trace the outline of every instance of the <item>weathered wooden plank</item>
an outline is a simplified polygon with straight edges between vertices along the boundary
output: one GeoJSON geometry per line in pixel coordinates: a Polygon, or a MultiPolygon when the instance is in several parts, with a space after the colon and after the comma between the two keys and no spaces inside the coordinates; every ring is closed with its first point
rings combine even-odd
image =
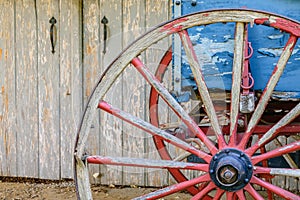
{"type": "MultiPolygon", "coordinates": [[[[87,103],[88,99],[91,94],[94,87],[101,74],[101,70],[100,65],[101,62],[100,57],[100,41],[99,34],[101,23],[99,17],[99,1],[94,0],[92,1],[83,1],[83,76],[83,102],[84,106],[87,103]]],[[[99,113],[94,117],[86,147],[87,154],[91,154],[95,155],[99,154],[100,150],[99,123],[99,113]]],[[[99,180],[93,180],[93,174],[99,173],[101,167],[94,165],[96,166],[90,166],[89,170],[90,176],[90,181],[96,183],[100,183],[99,180]]]]}
{"type": "MultiPolygon", "coordinates": [[[[90,156],[86,158],[88,163],[98,164],[117,165],[128,166],[150,168],[159,168],[163,169],[164,168],[183,169],[198,170],[202,170],[208,172],[208,168],[209,168],[208,164],[200,164],[184,162],[179,162],[167,160],[154,160],[150,159],[134,158],[118,157],[114,157],[106,156],[108,157],[100,156],[90,156]]],[[[299,175],[300,171],[294,171],[298,173],[299,175]]],[[[289,171],[292,175],[291,171],[289,171]]],[[[293,175],[296,176],[298,175],[293,175]]]]}
{"type": "MultiPolygon", "coordinates": [[[[145,107],[146,109],[145,100],[145,81],[134,68],[128,67],[125,71],[123,75],[123,88],[122,92],[123,100],[123,109],[144,120],[145,114],[145,107]]],[[[123,45],[125,46],[129,45],[132,41],[145,32],[145,1],[135,0],[128,0],[123,2],[123,45]]],[[[136,128],[124,123],[123,130],[123,156],[128,157],[137,157],[142,158],[145,156],[144,141],[145,136],[142,131],[136,128]]],[[[124,174],[123,185],[145,185],[145,169],[141,168],[124,167],[124,174]]]]}
{"type": "MultiPolygon", "coordinates": [[[[101,55],[101,71],[103,71],[116,57],[121,51],[123,46],[122,41],[122,4],[120,0],[109,0],[111,1],[100,0],[100,12],[99,16],[101,21],[105,16],[108,20],[107,29],[107,37],[105,53],[104,52],[104,26],[101,22],[100,33],[100,42],[101,40],[100,50],[99,54],[101,55]]],[[[122,154],[122,130],[123,122],[119,119],[105,113],[101,113],[100,120],[101,118],[100,147],[100,155],[121,156],[122,154]]],[[[115,166],[111,166],[101,166],[101,183],[105,184],[109,184],[122,185],[123,176],[123,167],[115,166]]],[[[122,108],[122,104],[123,100],[122,95],[122,81],[123,79],[121,75],[112,87],[108,93],[105,98],[106,101],[110,102],[117,107],[122,108]]]]}
{"type": "Polygon", "coordinates": [[[60,55],[60,145],[61,143],[60,150],[61,178],[73,178],[73,154],[75,137],[78,125],[79,124],[82,111],[82,76],[81,68],[82,64],[81,47],[81,12],[82,6],[81,8],[82,0],[71,0],[69,1],[61,1],[60,6],[60,17],[60,41],[59,45],[60,55]]]}
{"type": "Polygon", "coordinates": [[[16,122],[16,104],[15,97],[16,93],[15,86],[16,88],[15,75],[15,51],[14,44],[15,40],[14,29],[14,25],[13,19],[15,19],[14,6],[14,1],[5,0],[0,2],[0,47],[0,89],[1,87],[0,96],[0,158],[1,162],[0,167],[0,176],[17,176],[17,162],[16,151],[17,147],[16,122]]]}
{"type": "Polygon", "coordinates": [[[17,91],[16,96],[17,122],[17,164],[18,176],[23,177],[30,177],[39,178],[39,138],[38,129],[39,125],[38,116],[38,70],[38,48],[37,50],[38,41],[36,7],[34,0],[25,0],[23,1],[15,1],[16,13],[16,41],[18,41],[16,44],[16,88],[17,91]]]}
{"type": "MultiPolygon", "coordinates": [[[[146,0],[146,6],[145,10],[146,18],[145,17],[146,22],[145,23],[147,28],[153,27],[161,23],[170,19],[171,13],[170,14],[171,1],[167,0],[146,0]]],[[[146,51],[146,64],[153,74],[154,74],[157,68],[162,55],[167,51],[170,45],[170,41],[163,41],[155,45],[150,49],[146,51]]],[[[168,184],[168,173],[166,170],[150,169],[146,169],[145,182],[145,186],[163,186],[168,184]]],[[[161,159],[155,146],[152,136],[146,136],[145,147],[145,152],[147,157],[154,160],[161,159]]],[[[159,116],[160,116],[161,120],[168,118],[168,106],[165,104],[159,106],[161,112],[159,116]]],[[[146,100],[145,98],[147,116],[149,116],[149,111],[147,106],[149,105],[149,99],[150,87],[146,87],[146,100]]],[[[168,74],[171,75],[170,73],[165,73],[164,83],[167,84],[172,85],[171,79],[168,79],[168,74]]]]}
{"type": "MultiPolygon", "coordinates": [[[[50,24],[49,22],[50,18],[54,17],[58,20],[56,25],[58,33],[60,30],[60,25],[59,4],[59,0],[44,0],[36,2],[38,25],[37,23],[38,37],[37,43],[38,55],[38,102],[39,116],[38,120],[39,128],[39,134],[38,138],[39,144],[39,177],[47,179],[60,179],[60,139],[59,116],[59,71],[60,67],[59,62],[60,57],[59,54],[59,45],[56,45],[55,49],[55,53],[52,53],[49,31],[50,29],[50,24]]],[[[60,35],[57,33],[57,40],[56,44],[60,44],[60,35]]]]}
{"type": "Polygon", "coordinates": [[[230,109],[230,133],[231,137],[230,140],[231,144],[234,144],[236,140],[237,136],[237,128],[239,113],[240,94],[241,80],[243,64],[244,64],[244,48],[245,50],[244,44],[246,34],[245,33],[245,24],[243,23],[236,23],[235,32],[234,53],[232,72],[231,104],[230,109]]]}

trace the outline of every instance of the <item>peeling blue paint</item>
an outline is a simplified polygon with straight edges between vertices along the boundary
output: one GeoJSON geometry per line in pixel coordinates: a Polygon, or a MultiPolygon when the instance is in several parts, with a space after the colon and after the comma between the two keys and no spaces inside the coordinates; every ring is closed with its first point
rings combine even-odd
{"type": "MultiPolygon", "coordinates": [[[[229,23],[225,24],[220,23],[211,25],[195,27],[188,30],[202,69],[208,88],[216,88],[230,90],[231,86],[231,82],[233,54],[233,43],[235,23],[229,23]]],[[[252,44],[254,51],[252,58],[250,60],[250,69],[255,81],[254,90],[263,90],[269,79],[283,49],[290,35],[281,31],[268,27],[255,25],[249,28],[249,40],[252,44]]],[[[182,0],[182,15],[203,10],[222,8],[240,8],[245,7],[253,9],[263,10],[283,15],[294,19],[300,21],[300,1],[292,0],[266,0],[262,1],[258,0],[205,0],[198,0],[196,6],[191,6],[191,0],[182,0]]],[[[300,41],[298,41],[284,72],[274,91],[284,92],[288,95],[280,95],[289,99],[289,93],[292,98],[300,98],[300,84],[299,80],[300,74],[300,41]]],[[[183,56],[181,69],[182,71],[182,87],[196,87],[189,65],[187,62],[183,50],[182,52],[183,56]]]]}

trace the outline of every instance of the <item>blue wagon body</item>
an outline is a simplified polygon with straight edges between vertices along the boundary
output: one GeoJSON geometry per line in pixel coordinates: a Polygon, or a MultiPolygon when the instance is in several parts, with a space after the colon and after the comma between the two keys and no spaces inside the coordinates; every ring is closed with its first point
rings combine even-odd
{"type": "MultiPolygon", "coordinates": [[[[228,90],[231,88],[234,35],[234,23],[229,23],[225,24],[215,24],[204,26],[195,27],[189,30],[190,36],[197,54],[198,59],[202,66],[202,70],[209,88],[218,88],[228,90]]],[[[259,25],[248,26],[248,38],[252,45],[254,51],[253,55],[250,59],[250,67],[251,73],[254,79],[254,90],[259,91],[264,89],[287,41],[289,37],[289,33],[281,32],[276,29],[259,25]]],[[[174,1],[174,16],[183,15],[203,10],[223,8],[245,8],[261,10],[285,16],[296,21],[300,21],[300,1],[294,0],[263,0],[265,1],[257,0],[246,1],[238,0],[229,0],[225,1],[219,0],[188,0],[174,1]]],[[[298,41],[283,73],[273,93],[273,97],[281,99],[300,99],[300,85],[299,81],[300,75],[300,41],[298,41]]],[[[181,66],[182,81],[181,84],[182,88],[189,87],[196,87],[189,65],[185,58],[183,49],[180,54],[182,55],[181,66]]]]}

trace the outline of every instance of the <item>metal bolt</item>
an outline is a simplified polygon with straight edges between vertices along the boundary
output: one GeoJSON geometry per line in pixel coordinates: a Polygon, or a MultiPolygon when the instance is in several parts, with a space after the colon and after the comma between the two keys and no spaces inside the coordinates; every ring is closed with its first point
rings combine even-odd
{"type": "Polygon", "coordinates": [[[233,176],[233,173],[229,170],[228,170],[224,172],[223,178],[228,179],[226,180],[230,180],[233,176]]]}
{"type": "Polygon", "coordinates": [[[214,172],[213,168],[212,170],[211,168],[209,172],[211,173],[209,174],[211,174],[215,173],[214,172]]]}
{"type": "Polygon", "coordinates": [[[196,0],[192,0],[191,4],[192,6],[196,6],[197,5],[197,1],[196,0]]]}
{"type": "Polygon", "coordinates": [[[244,157],[245,154],[242,152],[240,153],[240,157],[244,157]]]}
{"type": "Polygon", "coordinates": [[[215,161],[219,158],[216,156],[214,156],[213,159],[215,161]]]}
{"type": "Polygon", "coordinates": [[[248,183],[249,181],[249,179],[247,178],[243,180],[245,181],[243,182],[248,183]]]}
{"type": "Polygon", "coordinates": [[[231,168],[223,168],[220,173],[220,177],[224,180],[222,182],[225,184],[232,183],[236,181],[236,175],[237,171],[230,167],[231,168]]]}
{"type": "Polygon", "coordinates": [[[180,80],[180,78],[176,77],[175,80],[175,82],[179,82],[180,80]]]}
{"type": "Polygon", "coordinates": [[[246,167],[248,167],[248,169],[252,169],[252,165],[250,164],[246,167]]]}
{"type": "Polygon", "coordinates": [[[225,153],[229,154],[228,153],[230,152],[229,149],[225,149],[225,153]]]}
{"type": "Polygon", "coordinates": [[[180,0],[176,0],[175,2],[175,6],[176,4],[177,6],[181,4],[180,0]]]}

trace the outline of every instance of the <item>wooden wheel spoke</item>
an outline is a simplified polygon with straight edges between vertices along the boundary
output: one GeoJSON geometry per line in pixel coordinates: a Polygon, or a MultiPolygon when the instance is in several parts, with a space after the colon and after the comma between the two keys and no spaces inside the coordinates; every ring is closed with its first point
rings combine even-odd
{"type": "Polygon", "coordinates": [[[242,189],[238,191],[237,190],[236,194],[239,200],[246,200],[246,195],[245,197],[244,190],[242,189]]]}
{"type": "Polygon", "coordinates": [[[234,193],[232,192],[226,192],[226,199],[229,200],[230,198],[230,200],[234,199],[234,193]]]}
{"type": "Polygon", "coordinates": [[[180,162],[164,160],[154,160],[150,159],[134,158],[117,157],[101,156],[89,156],[85,159],[87,159],[88,163],[97,164],[115,165],[122,166],[141,167],[148,168],[152,168],[171,169],[169,168],[176,169],[197,170],[207,172],[208,170],[208,164],[199,164],[184,162],[180,162]]]}
{"type": "Polygon", "coordinates": [[[187,113],[179,104],[168,91],[152,73],[144,65],[138,58],[133,58],[132,63],[135,67],[141,74],[146,80],[158,93],[170,107],[186,125],[189,129],[193,133],[206,145],[211,152],[213,154],[214,154],[218,151],[214,145],[211,141],[203,132],[194,121],[187,113]]]}
{"type": "Polygon", "coordinates": [[[220,148],[225,146],[225,142],[220,126],[218,122],[218,118],[211,98],[206,84],[204,78],[204,77],[201,71],[201,67],[197,58],[196,54],[189,36],[187,30],[182,30],[184,31],[179,32],[180,37],[184,48],[186,53],[187,58],[193,74],[198,88],[199,93],[201,97],[203,103],[206,109],[206,112],[209,118],[210,118],[210,122],[218,139],[219,148],[220,148]]]}
{"type": "Polygon", "coordinates": [[[216,194],[214,196],[213,200],[219,200],[225,192],[225,191],[219,188],[216,190],[216,194]]]}
{"type": "Polygon", "coordinates": [[[297,41],[297,37],[293,35],[291,35],[288,41],[285,46],[285,47],[269,80],[261,96],[258,104],[250,120],[245,134],[240,144],[240,145],[243,149],[250,138],[255,127],[261,118],[262,115],[265,110],[266,107],[274,89],[278,82],[289,59],[292,53],[294,48],[297,41]]]}
{"type": "Polygon", "coordinates": [[[273,150],[263,154],[256,156],[252,157],[252,161],[253,165],[255,165],[260,162],[264,160],[265,160],[279,156],[290,153],[295,151],[300,150],[300,142],[298,141],[282,146],[284,147],[277,148],[273,150]]]}
{"type": "Polygon", "coordinates": [[[265,174],[279,176],[283,176],[296,177],[300,177],[300,169],[281,168],[272,168],[258,167],[257,165],[255,172],[257,174],[265,174]]]}
{"type": "Polygon", "coordinates": [[[105,101],[101,101],[99,104],[99,108],[123,120],[147,132],[154,136],[157,136],[161,138],[167,142],[187,151],[198,156],[202,158],[207,162],[209,162],[211,158],[211,156],[197,149],[185,142],[172,135],[167,132],[160,129],[147,122],[124,111],[113,107],[105,101]]]}
{"type": "MultiPolygon", "coordinates": [[[[283,157],[290,167],[290,168],[294,169],[298,169],[298,167],[294,160],[293,159],[289,154],[284,154],[283,157]]],[[[276,145],[281,147],[284,146],[278,139],[279,138],[275,138],[274,141],[276,145]]]]}
{"type": "Polygon", "coordinates": [[[217,187],[213,182],[211,182],[197,194],[192,198],[190,199],[192,200],[196,200],[201,199],[211,191],[217,187]]]}
{"type": "Polygon", "coordinates": [[[236,137],[236,133],[237,125],[239,110],[240,92],[241,82],[242,70],[244,62],[244,51],[245,41],[244,43],[245,35],[245,24],[243,23],[236,23],[235,39],[234,50],[233,66],[232,73],[232,85],[230,115],[230,135],[231,133],[230,141],[230,145],[235,145],[236,137]]]}
{"type": "Polygon", "coordinates": [[[191,180],[186,181],[170,186],[156,191],[140,197],[136,198],[133,199],[135,200],[154,199],[156,199],[172,194],[185,189],[194,185],[201,183],[206,182],[210,180],[209,174],[205,174],[201,176],[191,180]]]}
{"type": "Polygon", "coordinates": [[[259,148],[268,142],[276,137],[279,132],[280,129],[287,125],[300,115],[300,103],[298,103],[294,108],[279,121],[268,131],[256,142],[253,146],[246,150],[251,155],[256,152],[258,148],[259,148]]]}
{"type": "Polygon", "coordinates": [[[268,182],[262,180],[254,176],[253,177],[251,180],[251,183],[256,184],[266,189],[267,190],[272,192],[285,199],[291,199],[291,200],[295,199],[299,199],[299,196],[293,193],[283,189],[268,182]]]}
{"type": "Polygon", "coordinates": [[[252,186],[249,184],[245,186],[244,190],[248,192],[254,199],[259,200],[264,200],[264,198],[252,187],[254,186],[252,186]]]}

